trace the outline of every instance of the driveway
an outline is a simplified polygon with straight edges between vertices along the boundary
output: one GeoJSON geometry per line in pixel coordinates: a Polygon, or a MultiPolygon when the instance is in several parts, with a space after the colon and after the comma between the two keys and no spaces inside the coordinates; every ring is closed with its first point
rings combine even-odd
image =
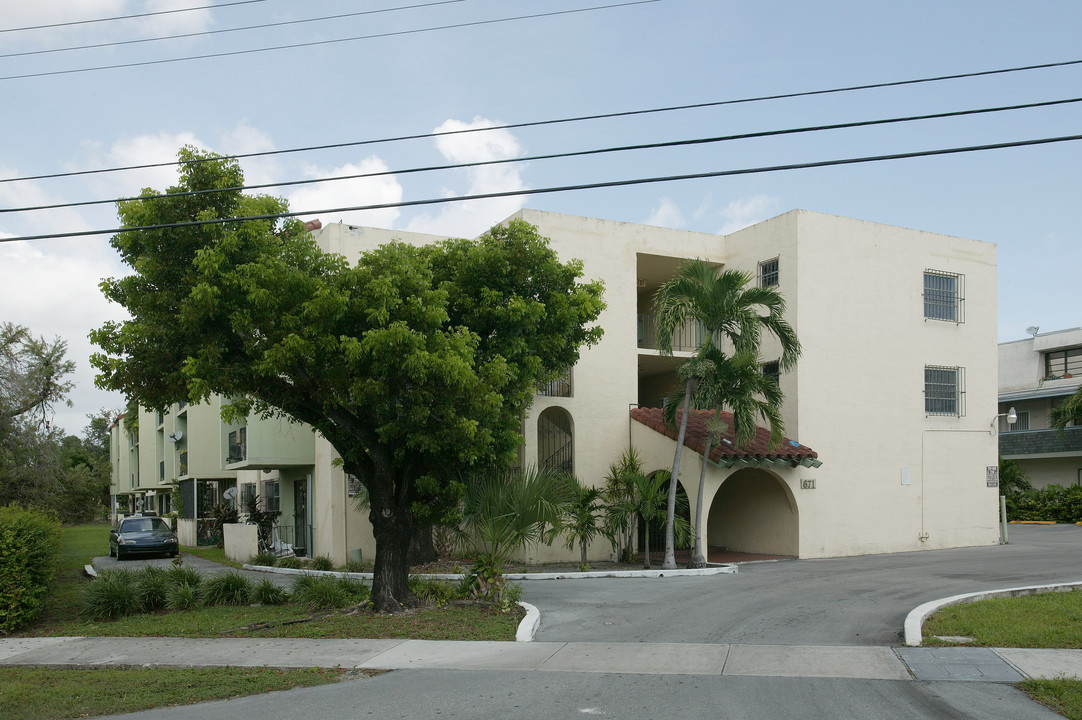
{"type": "Polygon", "coordinates": [[[525,600],[539,608],[543,620],[536,640],[555,641],[721,643],[810,645],[898,645],[905,615],[920,603],[954,594],[1022,585],[1082,581],[1082,526],[1011,526],[1008,545],[817,560],[794,560],[741,565],[738,574],[699,578],[631,579],[523,582],[525,600]]]}
{"type": "MultiPolygon", "coordinates": [[[[208,560],[198,556],[183,551],[180,556],[184,566],[192,568],[204,575],[220,574],[228,571],[233,570],[257,582],[265,579],[269,579],[276,584],[288,588],[292,586],[294,576],[288,575],[240,570],[208,560]]],[[[166,557],[154,557],[127,559],[120,561],[110,556],[101,556],[92,558],[92,564],[96,571],[107,569],[138,569],[150,565],[166,568],[172,567],[173,559],[166,557]]]]}

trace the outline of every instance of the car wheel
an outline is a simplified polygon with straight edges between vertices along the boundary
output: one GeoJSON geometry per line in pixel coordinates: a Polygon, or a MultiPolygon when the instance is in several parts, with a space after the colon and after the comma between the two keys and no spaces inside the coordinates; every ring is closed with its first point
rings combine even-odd
{"type": "Polygon", "coordinates": [[[115,557],[115,551],[112,545],[110,543],[109,548],[109,556],[111,557],[115,557]]]}
{"type": "Polygon", "coordinates": [[[116,560],[119,562],[123,560],[124,559],[119,546],[118,546],[116,550],[116,560]]]}

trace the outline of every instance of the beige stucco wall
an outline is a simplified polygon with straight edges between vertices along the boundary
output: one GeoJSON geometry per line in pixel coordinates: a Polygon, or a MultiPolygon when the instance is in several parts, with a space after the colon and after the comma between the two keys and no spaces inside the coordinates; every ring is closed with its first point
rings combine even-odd
{"type": "Polygon", "coordinates": [[[234,562],[243,563],[247,562],[258,554],[258,529],[256,525],[228,523],[223,526],[224,551],[227,559],[234,562]]]}

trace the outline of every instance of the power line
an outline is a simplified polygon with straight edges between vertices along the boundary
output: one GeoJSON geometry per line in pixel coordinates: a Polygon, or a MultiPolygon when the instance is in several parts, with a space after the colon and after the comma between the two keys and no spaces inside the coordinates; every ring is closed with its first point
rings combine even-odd
{"type": "Polygon", "coordinates": [[[81,73],[123,68],[140,67],[205,59],[237,56],[274,51],[318,46],[446,30],[565,15],[660,2],[662,0],[626,0],[628,1],[590,7],[460,23],[326,40],[313,41],[258,48],[154,60],[134,62],[4,76],[0,76],[1,81],[81,73]]]}
{"type": "Polygon", "coordinates": [[[102,18],[21,27],[0,29],[0,33],[53,28],[113,21],[186,12],[262,2],[265,0],[237,0],[230,2],[193,7],[151,12],[102,18]]]}
{"type": "Polygon", "coordinates": [[[7,178],[0,178],[1,183],[60,178],[156,168],[198,163],[221,159],[240,159],[372,145],[412,140],[427,139],[493,130],[516,129],[698,109],[851,92],[1012,73],[1077,65],[1082,64],[1082,59],[972,72],[807,91],[794,92],[653,108],[576,116],[567,118],[539,120],[472,128],[406,135],[366,140],[342,142],[286,149],[234,154],[218,158],[160,162],[135,165],[7,178]]]}
{"type": "Polygon", "coordinates": [[[355,12],[295,20],[195,32],[155,37],[55,48],[0,54],[0,58],[20,57],[108,47],[114,47],[228,33],[293,25],[400,11],[462,2],[465,0],[439,0],[439,1],[381,9],[355,12]]]}
{"type": "Polygon", "coordinates": [[[1082,102],[1082,97],[1066,99],[902,117],[753,132],[720,136],[620,146],[492,160],[428,166],[291,181],[286,181],[152,195],[0,209],[0,214],[91,206],[130,201],[147,201],[240,191],[399,175],[498,165],[622,152],[711,144],[739,140],[893,124],[934,119],[940,119],[1071,104],[1082,102]]]}
{"type": "Polygon", "coordinates": [[[868,163],[1059,143],[1082,140],[1082,135],[1065,136],[892,154],[748,168],[599,182],[485,193],[461,196],[432,198],[400,202],[295,211],[267,215],[235,217],[140,226],[0,238],[0,242],[8,242],[66,238],[117,233],[195,227],[218,224],[253,221],[275,220],[300,216],[411,207],[469,201],[639,185],[816,168],[868,163]]]}

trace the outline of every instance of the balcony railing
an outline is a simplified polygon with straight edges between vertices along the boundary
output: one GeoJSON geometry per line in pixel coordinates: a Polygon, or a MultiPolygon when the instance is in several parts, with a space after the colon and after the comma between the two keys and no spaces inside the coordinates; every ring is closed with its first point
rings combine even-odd
{"type": "Polygon", "coordinates": [[[549,397],[573,397],[573,392],[571,372],[569,369],[564,374],[557,378],[546,384],[539,384],[537,388],[537,394],[549,397]]]}
{"type": "Polygon", "coordinates": [[[247,456],[246,449],[246,427],[242,427],[229,433],[228,438],[228,450],[227,463],[235,463],[245,461],[247,456]]]}
{"type": "Polygon", "coordinates": [[[1062,435],[1059,431],[1052,429],[1031,430],[1003,433],[999,434],[999,453],[1003,456],[1012,456],[1057,453],[1075,453],[1082,454],[1082,427],[1067,427],[1062,435]]]}
{"type": "MultiPolygon", "coordinates": [[[[694,351],[699,347],[705,335],[705,331],[702,325],[696,322],[689,322],[676,330],[673,334],[672,350],[677,351],[694,351]]],[[[638,314],[638,347],[648,349],[658,349],[656,316],[652,314],[638,314]]]]}

